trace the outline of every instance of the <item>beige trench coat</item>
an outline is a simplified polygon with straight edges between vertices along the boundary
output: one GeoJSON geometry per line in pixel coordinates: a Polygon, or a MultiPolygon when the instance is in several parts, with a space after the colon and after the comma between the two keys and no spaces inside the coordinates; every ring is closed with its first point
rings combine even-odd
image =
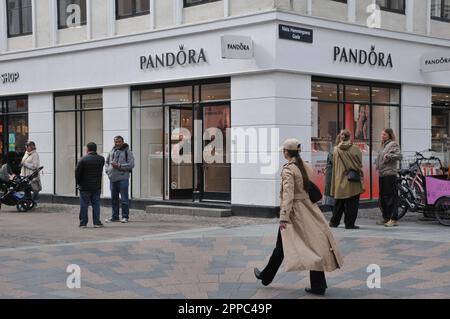
{"type": "MultiPolygon", "coordinates": [[[[284,220],[289,222],[286,229],[281,231],[283,248],[286,264],[286,271],[301,271],[305,270],[324,271],[330,272],[343,266],[343,260],[340,251],[328,225],[328,223],[318,206],[310,201],[308,194],[304,189],[303,184],[303,179],[300,171],[293,161],[284,165],[281,174],[282,181],[281,186],[281,195],[280,220],[284,220]]],[[[308,173],[311,178],[314,170],[305,162],[305,167],[308,173]]]]}

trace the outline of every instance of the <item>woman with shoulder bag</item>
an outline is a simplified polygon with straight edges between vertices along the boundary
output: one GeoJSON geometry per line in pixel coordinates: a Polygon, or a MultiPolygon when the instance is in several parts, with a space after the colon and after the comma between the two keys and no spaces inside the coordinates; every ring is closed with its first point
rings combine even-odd
{"type": "Polygon", "coordinates": [[[306,292],[320,295],[324,295],[327,287],[324,271],[329,272],[342,267],[343,261],[341,254],[325,218],[318,206],[311,201],[311,194],[309,190],[312,185],[310,181],[313,171],[311,167],[301,159],[299,152],[299,142],[295,139],[288,139],[283,144],[283,153],[288,162],[283,166],[281,176],[281,189],[280,220],[276,246],[266,267],[261,271],[257,268],[253,269],[257,279],[261,280],[263,285],[267,286],[272,282],[285,256],[286,256],[286,271],[297,271],[310,270],[311,288],[305,288],[306,292]]]}
{"type": "Polygon", "coordinates": [[[346,229],[360,229],[355,224],[359,206],[359,196],[365,191],[363,182],[362,165],[362,154],[359,148],[351,142],[351,134],[349,130],[342,130],[340,133],[340,143],[334,148],[333,157],[333,170],[330,193],[335,199],[335,204],[332,217],[330,221],[330,227],[338,227],[340,223],[343,214],[345,213],[344,223],[346,229]]]}
{"type": "MultiPolygon", "coordinates": [[[[36,150],[35,142],[31,141],[26,143],[26,152],[22,159],[21,164],[21,176],[27,176],[40,167],[40,161],[39,156],[36,150]]],[[[29,188],[25,190],[25,196],[28,198],[32,198],[36,203],[36,207],[39,199],[39,193],[42,189],[42,186],[39,174],[36,178],[31,181],[31,189],[29,188]],[[33,192],[33,196],[31,196],[31,192],[33,192]]]]}

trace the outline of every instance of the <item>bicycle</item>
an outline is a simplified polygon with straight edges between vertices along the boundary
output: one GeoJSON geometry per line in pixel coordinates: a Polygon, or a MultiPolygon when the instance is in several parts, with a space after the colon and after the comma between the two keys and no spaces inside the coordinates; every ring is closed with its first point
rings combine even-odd
{"type": "Polygon", "coordinates": [[[443,173],[447,170],[443,167],[440,158],[434,156],[426,157],[420,152],[416,152],[414,162],[410,164],[410,168],[399,170],[397,183],[399,198],[399,219],[403,217],[408,210],[422,212],[426,217],[433,216],[443,225],[450,226],[450,182],[445,175],[425,176],[422,170],[422,161],[436,161],[439,165],[439,171],[443,173]]]}

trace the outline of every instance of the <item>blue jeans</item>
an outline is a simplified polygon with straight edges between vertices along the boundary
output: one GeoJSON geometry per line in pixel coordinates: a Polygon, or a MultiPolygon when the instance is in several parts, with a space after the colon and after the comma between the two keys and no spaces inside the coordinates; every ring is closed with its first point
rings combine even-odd
{"type": "Polygon", "coordinates": [[[121,203],[122,211],[122,218],[129,218],[129,196],[128,192],[129,184],[129,179],[115,182],[110,182],[111,197],[112,203],[112,219],[117,220],[119,219],[119,203],[121,203]],[[119,199],[119,193],[120,195],[120,202],[119,199]]]}
{"type": "Polygon", "coordinates": [[[79,217],[80,221],[80,225],[87,225],[88,221],[88,212],[89,204],[92,204],[93,218],[94,225],[98,225],[101,224],[100,217],[100,197],[101,191],[99,190],[97,191],[80,191],[80,212],[79,217]]]}

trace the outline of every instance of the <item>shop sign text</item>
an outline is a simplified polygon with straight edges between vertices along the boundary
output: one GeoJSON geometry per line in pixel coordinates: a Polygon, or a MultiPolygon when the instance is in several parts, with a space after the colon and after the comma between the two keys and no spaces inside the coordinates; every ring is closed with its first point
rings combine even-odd
{"type": "Polygon", "coordinates": [[[169,52],[164,53],[145,56],[140,56],[140,66],[141,70],[149,69],[168,68],[178,66],[193,65],[201,63],[206,63],[207,59],[203,47],[199,50],[191,49],[188,50],[184,48],[184,44],[179,46],[179,51],[175,53],[169,52]]]}
{"type": "Polygon", "coordinates": [[[237,59],[251,59],[254,54],[254,48],[252,39],[250,37],[242,36],[225,35],[221,37],[222,49],[222,58],[237,59]]]}
{"type": "Polygon", "coordinates": [[[393,63],[391,53],[377,52],[374,45],[369,52],[365,50],[361,49],[348,49],[344,47],[334,46],[334,62],[350,63],[364,65],[376,66],[380,67],[389,68],[393,68],[393,63]]]}
{"type": "Polygon", "coordinates": [[[421,68],[422,72],[428,72],[449,71],[450,69],[450,52],[436,52],[438,53],[433,53],[427,54],[422,57],[422,61],[421,68]]]}
{"type": "Polygon", "coordinates": [[[18,80],[20,76],[21,75],[17,72],[13,72],[15,73],[6,73],[0,74],[0,83],[3,84],[12,83],[16,83],[18,80]]]}

